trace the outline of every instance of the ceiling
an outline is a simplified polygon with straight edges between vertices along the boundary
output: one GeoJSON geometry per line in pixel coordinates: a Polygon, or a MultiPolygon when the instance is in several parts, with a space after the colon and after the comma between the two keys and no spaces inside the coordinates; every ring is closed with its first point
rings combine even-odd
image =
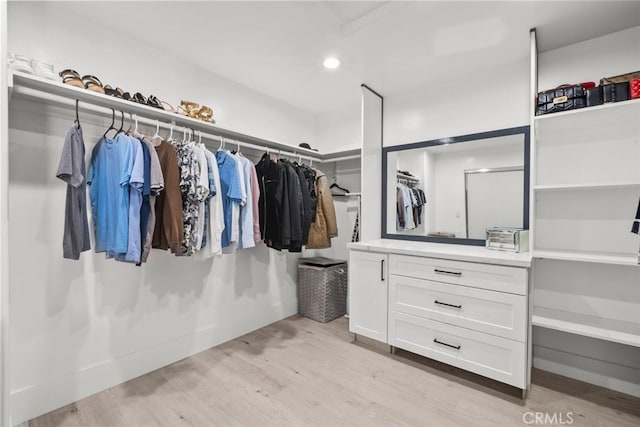
{"type": "Polygon", "coordinates": [[[171,31],[151,31],[144,18],[139,25],[121,25],[121,16],[150,16],[148,1],[136,2],[73,2],[73,12],[88,18],[100,17],[101,24],[113,23],[115,30],[167,51],[177,57],[299,108],[315,113],[339,110],[358,103],[360,83],[366,83],[385,96],[406,92],[416,87],[469,78],[475,71],[527,59],[529,55],[529,28],[537,27],[540,50],[547,50],[639,25],[640,21],[640,2],[594,1],[537,2],[431,1],[412,2],[398,1],[262,1],[252,2],[242,1],[154,2],[152,12],[154,27],[171,31]],[[326,55],[337,55],[343,62],[338,70],[323,69],[322,62],[326,55]]]}

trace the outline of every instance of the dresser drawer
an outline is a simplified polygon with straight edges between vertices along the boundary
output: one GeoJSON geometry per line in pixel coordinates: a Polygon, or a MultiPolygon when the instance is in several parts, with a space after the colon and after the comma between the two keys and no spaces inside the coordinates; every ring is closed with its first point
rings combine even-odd
{"type": "Polygon", "coordinates": [[[502,266],[450,260],[391,254],[389,258],[389,273],[391,274],[435,281],[498,291],[521,295],[527,295],[527,270],[523,268],[502,266]]]}
{"type": "Polygon", "coordinates": [[[526,297],[507,293],[474,288],[395,275],[389,275],[389,309],[399,312],[423,317],[466,328],[524,342],[526,338],[526,312],[527,306],[526,297]]]}
{"type": "Polygon", "coordinates": [[[390,310],[389,315],[389,344],[484,376],[524,389],[525,385],[525,344],[523,343],[470,330],[390,310]]]}

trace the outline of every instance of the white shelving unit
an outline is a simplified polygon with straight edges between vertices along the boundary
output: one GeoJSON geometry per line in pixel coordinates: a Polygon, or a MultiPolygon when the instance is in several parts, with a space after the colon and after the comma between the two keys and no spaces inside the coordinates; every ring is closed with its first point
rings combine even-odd
{"type": "Polygon", "coordinates": [[[533,117],[532,170],[532,247],[534,259],[532,325],[632,346],[640,347],[640,280],[640,237],[630,232],[640,193],[640,99],[533,117]]]}
{"type": "Polygon", "coordinates": [[[360,149],[352,149],[324,154],[308,149],[262,138],[174,113],[84,89],[75,87],[21,72],[9,71],[8,78],[9,99],[16,97],[35,100],[52,105],[74,108],[76,99],[80,101],[82,111],[87,111],[104,116],[111,116],[110,109],[138,115],[142,121],[152,122],[156,120],[165,128],[171,123],[177,126],[184,127],[231,140],[237,140],[262,148],[276,151],[280,150],[304,156],[318,162],[337,162],[349,159],[360,158],[360,149]]]}

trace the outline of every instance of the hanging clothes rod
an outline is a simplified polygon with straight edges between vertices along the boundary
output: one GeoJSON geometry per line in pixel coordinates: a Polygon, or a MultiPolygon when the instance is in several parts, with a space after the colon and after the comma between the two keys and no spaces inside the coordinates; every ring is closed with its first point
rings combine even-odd
{"type": "Polygon", "coordinates": [[[311,161],[322,162],[322,154],[313,155],[306,149],[266,140],[237,132],[190,118],[144,105],[95,93],[85,90],[31,76],[25,76],[15,72],[9,84],[10,96],[19,95],[67,107],[75,108],[76,99],[80,100],[81,114],[83,110],[107,117],[111,117],[111,110],[121,111],[134,114],[139,118],[139,122],[155,126],[156,119],[164,129],[169,128],[173,122],[174,128],[190,129],[201,132],[203,138],[219,141],[223,138],[227,142],[247,148],[281,154],[311,161]],[[219,135],[213,134],[202,130],[202,128],[213,128],[220,131],[219,135]],[[254,143],[245,142],[246,138],[254,143]]]}
{"type": "Polygon", "coordinates": [[[418,183],[421,181],[417,178],[400,173],[397,173],[397,176],[398,180],[404,180],[409,182],[418,183]]]}

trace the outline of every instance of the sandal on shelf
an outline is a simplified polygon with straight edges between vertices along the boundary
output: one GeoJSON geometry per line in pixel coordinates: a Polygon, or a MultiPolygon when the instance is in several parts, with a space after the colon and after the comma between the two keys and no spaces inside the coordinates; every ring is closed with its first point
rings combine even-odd
{"type": "Polygon", "coordinates": [[[159,104],[160,104],[160,108],[164,109],[166,111],[178,114],[182,114],[177,110],[170,104],[164,101],[160,100],[158,100],[159,104]]]}
{"type": "Polygon", "coordinates": [[[84,87],[89,90],[100,93],[105,94],[105,91],[101,82],[98,78],[92,75],[86,75],[82,77],[82,81],[84,82],[84,87]]]}
{"type": "Polygon", "coordinates": [[[147,104],[147,99],[139,92],[137,92],[133,97],[131,100],[138,103],[143,104],[147,104]]]}
{"type": "Polygon", "coordinates": [[[120,98],[122,97],[121,94],[117,89],[113,89],[110,85],[107,85],[103,87],[106,95],[120,98]]]}
{"type": "Polygon", "coordinates": [[[163,108],[159,100],[154,95],[150,95],[147,100],[147,105],[148,105],[155,108],[162,109],[164,109],[163,108]]]}
{"type": "Polygon", "coordinates": [[[200,108],[199,104],[193,102],[182,100],[181,102],[181,106],[188,116],[192,118],[197,118],[198,110],[199,112],[200,108]]]}
{"type": "MultiPolygon", "coordinates": [[[[129,92],[123,92],[121,96],[123,100],[124,99],[130,101],[134,101],[132,97],[130,96],[129,92]]],[[[120,90],[122,90],[121,88],[120,90]]]]}
{"type": "Polygon", "coordinates": [[[213,120],[213,112],[211,108],[203,105],[199,110],[196,116],[196,118],[202,121],[207,122],[212,122],[213,120]]]}
{"type": "Polygon", "coordinates": [[[65,69],[58,74],[62,79],[62,83],[73,86],[81,88],[86,88],[79,74],[75,70],[69,69],[65,69]]]}

